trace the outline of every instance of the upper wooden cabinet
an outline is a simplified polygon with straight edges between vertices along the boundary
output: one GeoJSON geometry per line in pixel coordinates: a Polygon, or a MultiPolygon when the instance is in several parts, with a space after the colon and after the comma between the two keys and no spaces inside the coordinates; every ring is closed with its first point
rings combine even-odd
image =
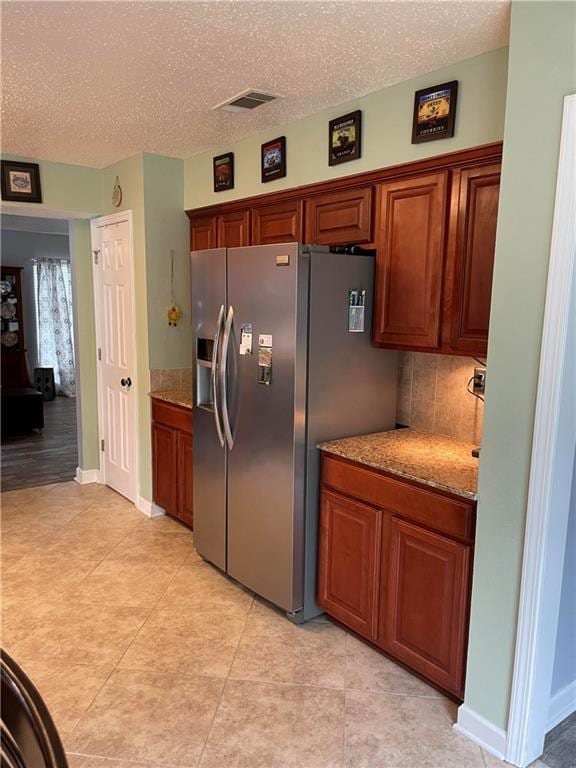
{"type": "Polygon", "coordinates": [[[500,163],[455,171],[452,186],[451,221],[446,263],[445,298],[443,345],[447,351],[455,351],[472,355],[486,355],[488,333],[500,182],[500,163]]]}
{"type": "Polygon", "coordinates": [[[440,333],[441,287],[443,264],[444,238],[447,204],[447,171],[384,184],[380,188],[380,215],[376,277],[376,295],[373,334],[374,343],[380,346],[430,349],[439,347],[440,333]]]}
{"type": "Polygon", "coordinates": [[[238,247],[250,245],[250,233],[249,229],[250,219],[250,214],[247,209],[246,211],[236,211],[223,214],[217,217],[217,241],[218,247],[238,247]]]}
{"type": "Polygon", "coordinates": [[[285,202],[254,208],[252,212],[252,235],[251,240],[253,245],[258,245],[291,242],[301,242],[303,238],[303,200],[290,200],[285,202]]]}
{"type": "Polygon", "coordinates": [[[351,243],[363,243],[372,241],[372,188],[369,187],[319,195],[306,200],[306,216],[305,241],[310,244],[331,245],[351,243]]]}
{"type": "Polygon", "coordinates": [[[190,247],[191,251],[204,250],[217,247],[217,218],[213,216],[206,216],[192,219],[190,224],[191,242],[190,247]]]}

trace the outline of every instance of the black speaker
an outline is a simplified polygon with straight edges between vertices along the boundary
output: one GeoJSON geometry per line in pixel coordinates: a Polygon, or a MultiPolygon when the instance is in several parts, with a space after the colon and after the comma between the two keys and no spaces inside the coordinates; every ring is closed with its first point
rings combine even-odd
{"type": "Polygon", "coordinates": [[[54,373],[53,368],[35,368],[34,373],[34,385],[36,390],[42,394],[45,401],[49,401],[54,399],[56,394],[55,390],[54,373]]]}

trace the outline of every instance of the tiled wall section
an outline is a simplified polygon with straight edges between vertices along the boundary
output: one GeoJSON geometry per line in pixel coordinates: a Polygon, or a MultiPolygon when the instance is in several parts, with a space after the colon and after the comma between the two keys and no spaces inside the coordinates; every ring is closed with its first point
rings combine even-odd
{"type": "Polygon", "coordinates": [[[406,425],[422,431],[448,435],[464,441],[480,444],[482,435],[483,403],[477,398],[467,392],[467,383],[473,375],[474,367],[479,365],[473,358],[410,352],[400,354],[397,418],[398,423],[406,425]]]}
{"type": "Polygon", "coordinates": [[[165,390],[192,390],[192,368],[178,368],[176,369],[150,369],[150,382],[152,391],[165,390]]]}

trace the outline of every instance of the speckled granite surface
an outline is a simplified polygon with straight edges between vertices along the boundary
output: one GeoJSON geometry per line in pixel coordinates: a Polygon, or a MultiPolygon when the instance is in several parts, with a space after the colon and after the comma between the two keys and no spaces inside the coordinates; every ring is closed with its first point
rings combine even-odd
{"type": "Polygon", "coordinates": [[[151,398],[162,400],[169,403],[181,406],[185,408],[193,409],[192,390],[175,390],[159,390],[150,392],[149,394],[151,398]]]}
{"type": "Polygon", "coordinates": [[[411,429],[401,429],[336,440],[322,443],[318,446],[321,450],[437,488],[473,500],[477,500],[478,459],[472,457],[471,452],[475,445],[445,436],[421,432],[411,429]]]}

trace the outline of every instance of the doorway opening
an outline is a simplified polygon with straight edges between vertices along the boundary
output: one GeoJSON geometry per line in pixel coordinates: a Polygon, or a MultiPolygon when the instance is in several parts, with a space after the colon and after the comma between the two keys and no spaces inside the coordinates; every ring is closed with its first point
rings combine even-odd
{"type": "Polygon", "coordinates": [[[0,347],[2,358],[2,491],[74,480],[78,463],[75,349],[71,266],[68,220],[62,219],[3,214],[1,220],[2,270],[1,325],[0,347]]]}

